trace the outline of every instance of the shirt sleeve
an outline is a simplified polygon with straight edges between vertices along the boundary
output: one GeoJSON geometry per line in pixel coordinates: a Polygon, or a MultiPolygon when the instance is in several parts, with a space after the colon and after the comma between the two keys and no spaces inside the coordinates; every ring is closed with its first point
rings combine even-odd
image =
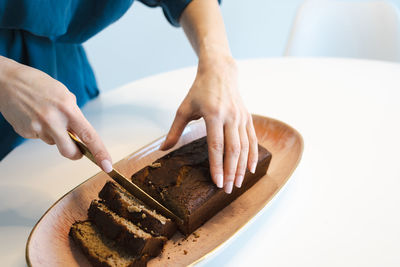
{"type": "MultiPolygon", "coordinates": [[[[140,3],[141,2],[148,6],[152,7],[161,6],[163,10],[165,16],[170,23],[172,25],[176,27],[180,27],[179,20],[179,19],[184,10],[187,6],[192,0],[140,0],[140,3]]],[[[219,4],[222,0],[218,0],[219,4]]]]}

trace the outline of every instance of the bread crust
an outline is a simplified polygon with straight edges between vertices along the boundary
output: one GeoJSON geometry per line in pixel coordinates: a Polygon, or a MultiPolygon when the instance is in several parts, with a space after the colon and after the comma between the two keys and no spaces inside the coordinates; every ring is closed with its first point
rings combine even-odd
{"type": "Polygon", "coordinates": [[[145,207],[145,205],[122,188],[109,180],[99,193],[99,197],[106,202],[110,209],[122,217],[129,220],[140,227],[145,231],[155,236],[164,236],[168,238],[171,238],[178,228],[172,220],[165,217],[145,207]]]}
{"type": "Polygon", "coordinates": [[[151,166],[147,166],[131,176],[131,180],[158,201],[184,220],[183,224],[178,226],[180,231],[186,235],[190,234],[209,219],[247,190],[266,174],[269,165],[272,157],[271,153],[266,149],[261,146],[258,147],[259,154],[257,167],[254,174],[246,171],[241,188],[234,188],[231,194],[226,194],[223,190],[216,187],[211,178],[209,164],[207,140],[203,137],[188,144],[166,155],[155,162],[159,167],[155,168],[151,166]]]}
{"type": "Polygon", "coordinates": [[[93,200],[88,211],[88,216],[90,220],[94,222],[96,226],[100,231],[103,234],[108,238],[115,241],[119,246],[121,250],[125,250],[130,255],[140,256],[146,254],[150,256],[156,256],[160,254],[164,244],[168,240],[164,237],[155,237],[150,234],[145,232],[137,226],[116,214],[112,211],[103,203],[97,200],[93,200]]]}
{"type": "Polygon", "coordinates": [[[112,241],[102,236],[96,227],[92,222],[88,221],[78,221],[73,224],[69,231],[69,235],[73,240],[80,248],[83,253],[84,253],[91,264],[96,267],[142,267],[146,266],[149,257],[146,255],[136,258],[130,256],[120,252],[118,248],[114,246],[112,241]],[[119,264],[112,264],[106,259],[111,257],[109,256],[113,255],[114,262],[119,264]],[[93,233],[98,236],[92,236],[93,238],[91,240],[89,235],[93,235],[93,233]],[[93,246],[93,242],[97,244],[97,246],[93,246]],[[103,255],[101,254],[106,254],[101,257],[98,255],[103,255]],[[87,230],[91,230],[90,232],[87,230]]]}

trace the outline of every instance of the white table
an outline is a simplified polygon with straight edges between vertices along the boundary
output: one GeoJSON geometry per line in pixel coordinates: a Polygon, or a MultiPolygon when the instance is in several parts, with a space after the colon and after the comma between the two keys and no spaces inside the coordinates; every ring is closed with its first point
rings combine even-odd
{"type": "MultiPolygon", "coordinates": [[[[281,58],[243,61],[239,63],[242,96],[251,112],[277,118],[296,128],[304,136],[305,148],[302,161],[287,185],[257,218],[254,222],[233,241],[199,266],[400,266],[400,65],[375,61],[339,59],[295,59],[281,58]]],[[[3,266],[21,266],[25,264],[24,251],[26,240],[31,229],[35,223],[51,204],[75,186],[97,172],[97,168],[86,159],[73,162],[59,156],[55,147],[48,146],[36,140],[27,142],[13,151],[0,164],[0,258],[3,266]]],[[[193,80],[196,68],[188,68],[154,76],[134,82],[104,95],[89,104],[82,110],[103,138],[114,160],[118,160],[167,132],[177,107],[193,80]]]]}

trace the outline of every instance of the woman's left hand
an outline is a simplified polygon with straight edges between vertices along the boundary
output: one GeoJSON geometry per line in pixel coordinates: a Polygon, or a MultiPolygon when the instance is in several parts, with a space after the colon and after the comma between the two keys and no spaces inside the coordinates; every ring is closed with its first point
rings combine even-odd
{"type": "Polygon", "coordinates": [[[246,169],[247,168],[254,173],[258,159],[258,145],[252,119],[241,98],[238,89],[238,73],[236,64],[233,58],[229,56],[218,56],[211,58],[200,58],[197,74],[196,78],[190,90],[178,109],[173,123],[161,149],[166,150],[174,146],[177,142],[187,124],[191,121],[203,117],[206,124],[210,166],[212,178],[215,184],[220,188],[224,187],[225,193],[231,193],[234,185],[237,187],[241,187],[246,169]]]}

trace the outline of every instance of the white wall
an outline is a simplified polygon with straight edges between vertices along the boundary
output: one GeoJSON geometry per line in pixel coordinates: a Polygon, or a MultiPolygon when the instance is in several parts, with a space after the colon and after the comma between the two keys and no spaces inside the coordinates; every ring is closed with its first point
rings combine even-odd
{"type": "MultiPolygon", "coordinates": [[[[137,79],[154,74],[196,64],[197,60],[194,53],[180,28],[172,27],[164,17],[160,8],[149,8],[136,1],[125,15],[118,21],[87,42],[85,46],[90,60],[94,68],[100,89],[104,91],[117,87],[137,79]]],[[[302,0],[222,0],[221,9],[225,20],[228,36],[233,54],[236,58],[271,57],[282,56],[298,6],[304,1],[302,0]]],[[[388,0],[399,6],[400,0],[388,0]]],[[[368,0],[355,0],[359,1],[370,1],[368,0]]]]}
{"type": "MultiPolygon", "coordinates": [[[[121,19],[85,43],[89,59],[93,66],[101,90],[105,91],[119,86],[139,78],[162,72],[196,64],[197,59],[181,28],[172,27],[164,17],[160,8],[148,8],[139,2],[135,2],[121,19]]],[[[303,0],[254,0],[250,1],[236,0],[223,0],[221,6],[233,54],[237,58],[264,57],[273,57],[282,55],[294,15],[297,7],[303,0]]]]}

